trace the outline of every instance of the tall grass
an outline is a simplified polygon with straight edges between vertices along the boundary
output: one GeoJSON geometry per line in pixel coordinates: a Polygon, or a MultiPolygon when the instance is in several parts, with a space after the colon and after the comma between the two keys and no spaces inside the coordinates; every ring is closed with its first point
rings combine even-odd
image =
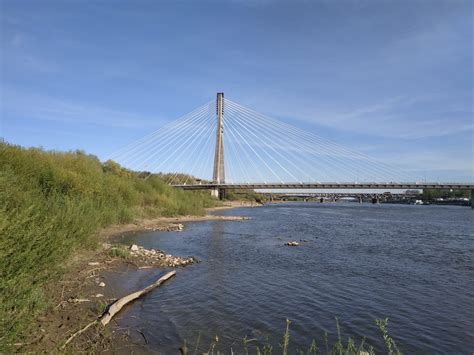
{"type": "Polygon", "coordinates": [[[171,188],[159,176],[151,176],[145,180],[137,173],[124,169],[112,161],[101,163],[96,157],[80,152],[47,152],[40,149],[26,149],[0,142],[0,351],[7,349],[7,345],[22,338],[29,329],[29,321],[48,306],[43,289],[44,284],[58,276],[61,263],[77,249],[94,248],[97,243],[96,232],[102,227],[113,224],[129,222],[138,217],[170,216],[191,214],[196,215],[204,214],[204,208],[213,206],[214,202],[207,192],[189,192],[171,188]]]}
{"type": "MultiPolygon", "coordinates": [[[[358,341],[349,336],[344,340],[341,334],[341,330],[338,318],[336,318],[336,332],[337,338],[334,343],[330,344],[328,340],[328,335],[325,331],[324,340],[324,347],[319,348],[317,340],[313,339],[308,347],[299,348],[302,345],[291,344],[290,324],[293,322],[286,320],[286,325],[282,339],[275,349],[270,343],[267,336],[262,343],[261,339],[243,337],[241,347],[236,340],[230,349],[220,346],[219,339],[217,335],[212,338],[208,347],[204,344],[200,344],[201,338],[201,333],[198,334],[197,340],[195,345],[190,345],[194,350],[193,355],[199,354],[212,355],[220,355],[232,353],[248,355],[252,354],[261,355],[266,355],[279,354],[286,355],[290,353],[294,354],[303,355],[375,355],[374,347],[366,343],[365,338],[358,341]],[[290,352],[290,345],[294,348],[290,352]]],[[[388,334],[388,318],[382,320],[378,319],[374,321],[381,332],[386,348],[382,351],[388,355],[402,355],[395,342],[388,334]]],[[[180,351],[182,355],[192,355],[185,339],[180,351]]]]}

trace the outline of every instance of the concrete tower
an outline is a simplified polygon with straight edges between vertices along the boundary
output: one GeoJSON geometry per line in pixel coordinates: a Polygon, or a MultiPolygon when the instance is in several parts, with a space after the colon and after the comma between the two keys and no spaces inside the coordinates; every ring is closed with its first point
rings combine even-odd
{"type": "MultiPolygon", "coordinates": [[[[221,184],[225,183],[225,176],[224,153],[223,130],[224,101],[224,93],[217,93],[216,108],[217,119],[216,138],[215,153],[213,173],[213,182],[217,184],[221,184]]],[[[210,192],[213,196],[222,198],[224,191],[220,189],[216,188],[210,192]]]]}

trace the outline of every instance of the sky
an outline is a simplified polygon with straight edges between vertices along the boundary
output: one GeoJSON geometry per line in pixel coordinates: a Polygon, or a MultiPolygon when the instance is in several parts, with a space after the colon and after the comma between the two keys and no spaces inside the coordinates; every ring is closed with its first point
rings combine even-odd
{"type": "Polygon", "coordinates": [[[119,149],[215,98],[216,92],[225,92],[225,97],[242,105],[376,158],[390,165],[399,165],[426,180],[468,182],[474,181],[473,60],[473,2],[468,0],[424,1],[408,0],[267,1],[263,0],[205,1],[176,1],[0,0],[0,75],[0,135],[8,142],[28,147],[35,146],[58,150],[84,150],[104,160],[119,149]]]}

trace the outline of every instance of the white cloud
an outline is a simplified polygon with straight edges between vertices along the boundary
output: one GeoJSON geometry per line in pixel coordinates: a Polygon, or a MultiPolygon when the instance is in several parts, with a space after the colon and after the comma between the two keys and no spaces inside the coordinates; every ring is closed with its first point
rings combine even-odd
{"type": "Polygon", "coordinates": [[[26,37],[24,34],[20,33],[15,33],[12,37],[10,41],[10,44],[15,47],[19,47],[23,45],[25,43],[26,37]]]}
{"type": "Polygon", "coordinates": [[[138,114],[97,106],[90,104],[41,95],[21,92],[14,90],[4,90],[3,96],[4,98],[1,109],[3,117],[11,117],[24,118],[42,121],[52,121],[64,123],[80,124],[82,125],[139,129],[145,127],[157,127],[164,120],[138,114]]]}
{"type": "Polygon", "coordinates": [[[295,109],[289,109],[288,106],[283,107],[280,103],[274,102],[270,105],[271,109],[270,116],[286,117],[311,123],[323,125],[328,127],[346,131],[383,137],[407,139],[415,139],[444,136],[474,130],[474,125],[471,112],[461,104],[451,106],[437,103],[448,99],[435,95],[431,97],[396,97],[358,107],[342,109],[320,109],[310,104],[294,103],[295,109]]]}

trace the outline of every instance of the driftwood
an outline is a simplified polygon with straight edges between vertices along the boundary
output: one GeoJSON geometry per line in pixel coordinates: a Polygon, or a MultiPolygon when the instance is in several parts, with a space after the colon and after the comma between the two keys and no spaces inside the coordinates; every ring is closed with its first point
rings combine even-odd
{"type": "Polygon", "coordinates": [[[158,279],[157,281],[141,290],[137,291],[122,298],[113,303],[108,309],[102,316],[100,320],[101,324],[104,326],[108,324],[116,313],[118,313],[125,305],[147,293],[153,289],[159,286],[164,282],[174,276],[177,272],[173,270],[158,279]]]}
{"type": "Polygon", "coordinates": [[[94,325],[100,322],[105,327],[112,319],[125,305],[147,293],[172,277],[176,275],[176,271],[172,270],[174,271],[169,272],[158,279],[157,281],[141,290],[135,292],[119,299],[110,305],[106,311],[98,318],[70,336],[61,348],[64,349],[67,345],[70,342],[77,336],[84,332],[93,325],[94,325]]]}

